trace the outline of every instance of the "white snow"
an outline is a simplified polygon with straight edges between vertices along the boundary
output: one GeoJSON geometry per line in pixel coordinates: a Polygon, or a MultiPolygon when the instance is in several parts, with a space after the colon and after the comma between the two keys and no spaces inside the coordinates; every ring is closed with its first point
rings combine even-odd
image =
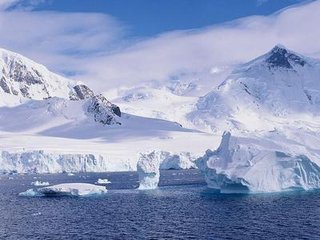
{"type": "Polygon", "coordinates": [[[21,196],[32,196],[30,197],[37,196],[77,196],[81,197],[88,196],[102,195],[107,193],[107,189],[103,186],[99,186],[91,184],[85,183],[64,183],[62,184],[54,185],[52,186],[35,189],[30,189],[26,191],[19,194],[21,196]]]}
{"type": "Polygon", "coordinates": [[[49,186],[50,185],[49,182],[45,182],[44,180],[44,182],[40,181],[34,181],[36,182],[32,182],[31,185],[38,186],[49,186]]]}

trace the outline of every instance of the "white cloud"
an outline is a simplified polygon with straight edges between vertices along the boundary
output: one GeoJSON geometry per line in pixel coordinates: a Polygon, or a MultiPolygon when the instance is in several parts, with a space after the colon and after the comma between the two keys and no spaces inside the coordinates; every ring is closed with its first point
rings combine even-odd
{"type": "Polygon", "coordinates": [[[290,8],[271,16],[252,16],[240,20],[203,29],[171,32],[149,39],[136,42],[119,50],[119,42],[121,42],[124,29],[118,22],[108,15],[88,13],[26,12],[20,11],[0,12],[0,46],[20,52],[47,65],[52,69],[62,72],[75,72],[77,78],[81,79],[100,90],[106,89],[111,86],[134,84],[149,80],[162,80],[181,71],[199,72],[221,66],[247,61],[269,50],[276,44],[280,43],[298,52],[316,56],[320,54],[320,46],[318,42],[320,38],[320,30],[318,26],[320,19],[320,0],[308,4],[290,8]]]}
{"type": "Polygon", "coordinates": [[[110,86],[115,83],[120,84],[124,84],[127,82],[135,83],[152,79],[165,79],[169,76],[181,71],[197,72],[209,69],[215,66],[221,66],[248,61],[268,51],[275,45],[280,43],[296,51],[309,55],[316,55],[320,50],[320,46],[318,42],[320,38],[320,28],[317,26],[320,21],[320,1],[290,8],[274,15],[265,17],[261,16],[248,17],[240,20],[199,30],[171,32],[152,39],[140,42],[120,53],[99,58],[95,61],[89,62],[85,65],[88,70],[88,76],[97,76],[92,79],[99,79],[99,83],[106,87],[110,86]]]}
{"type": "MultiPolygon", "coordinates": [[[[9,11],[0,11],[0,47],[5,48],[20,53],[41,63],[56,71],[63,72],[74,72],[81,73],[87,71],[81,67],[81,63],[89,56],[93,57],[101,51],[105,52],[113,47],[114,42],[120,38],[123,32],[123,27],[112,17],[104,14],[94,13],[70,13],[56,12],[34,11],[29,11],[24,8],[20,8],[18,4],[23,2],[11,2],[10,6],[15,8],[9,11]]],[[[34,4],[39,3],[39,1],[30,1],[27,3],[34,4]]]]}
{"type": "Polygon", "coordinates": [[[21,0],[0,0],[0,10],[5,10],[19,2],[21,0]]]}

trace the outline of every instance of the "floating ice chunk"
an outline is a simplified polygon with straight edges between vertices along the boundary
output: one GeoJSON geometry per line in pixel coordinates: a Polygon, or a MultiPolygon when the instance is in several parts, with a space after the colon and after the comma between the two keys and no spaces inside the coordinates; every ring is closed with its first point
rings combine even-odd
{"type": "Polygon", "coordinates": [[[153,152],[145,154],[140,154],[140,157],[137,164],[137,169],[139,177],[140,184],[138,189],[143,190],[154,189],[158,187],[159,180],[160,176],[160,164],[162,160],[161,153],[162,152],[157,152],[153,151],[153,152]]]}
{"type": "Polygon", "coordinates": [[[70,176],[74,176],[75,174],[73,173],[69,173],[66,175],[70,176]]]}
{"type": "Polygon", "coordinates": [[[82,196],[80,197],[87,196],[102,195],[106,193],[107,193],[107,189],[103,186],[99,186],[91,184],[85,183],[63,183],[65,184],[61,184],[35,189],[29,189],[26,191],[19,194],[21,196],[35,197],[36,196],[82,196]]]}
{"type": "Polygon", "coordinates": [[[149,153],[141,154],[137,163],[137,169],[140,183],[139,188],[140,190],[154,189],[158,187],[160,176],[160,170],[175,169],[187,169],[196,167],[194,162],[195,158],[189,153],[172,154],[172,153],[164,151],[153,151],[149,153]]]}
{"type": "Polygon", "coordinates": [[[19,196],[29,197],[44,196],[37,191],[38,190],[33,189],[29,189],[24,192],[19,193],[19,196]]]}
{"type": "Polygon", "coordinates": [[[50,185],[49,182],[35,181],[36,182],[32,182],[31,185],[38,186],[49,186],[50,185]]]}
{"type": "Polygon", "coordinates": [[[97,184],[101,184],[102,185],[111,183],[112,182],[107,179],[101,179],[99,178],[96,183],[97,184]]]}
{"type": "Polygon", "coordinates": [[[108,191],[107,190],[104,186],[99,186],[91,184],[85,183],[63,183],[65,184],[60,184],[42,188],[39,188],[37,191],[42,194],[46,196],[60,196],[64,195],[69,196],[83,196],[100,195],[104,194],[108,191]]]}

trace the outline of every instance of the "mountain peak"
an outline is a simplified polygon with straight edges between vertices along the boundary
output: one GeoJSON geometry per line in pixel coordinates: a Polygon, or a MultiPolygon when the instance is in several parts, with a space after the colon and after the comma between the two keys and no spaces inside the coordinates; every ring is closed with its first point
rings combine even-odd
{"type": "Polygon", "coordinates": [[[267,54],[267,57],[265,61],[267,62],[270,68],[283,68],[292,69],[294,64],[295,65],[305,66],[306,62],[302,57],[291,51],[282,45],[278,44],[267,54]]]}
{"type": "Polygon", "coordinates": [[[19,98],[32,99],[40,100],[52,97],[57,97],[74,100],[81,100],[92,97],[94,94],[90,88],[83,84],[63,77],[49,71],[46,67],[31,60],[17,53],[0,48],[0,92],[16,96],[19,98]]]}

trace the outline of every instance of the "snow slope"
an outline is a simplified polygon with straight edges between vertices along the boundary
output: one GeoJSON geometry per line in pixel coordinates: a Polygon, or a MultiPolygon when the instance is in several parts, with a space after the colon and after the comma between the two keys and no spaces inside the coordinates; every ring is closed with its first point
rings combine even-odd
{"type": "Polygon", "coordinates": [[[232,70],[232,66],[214,66],[209,69],[205,69],[200,72],[193,72],[186,69],[182,69],[179,71],[171,74],[171,76],[166,79],[156,81],[150,78],[150,80],[134,86],[130,86],[120,87],[116,89],[110,89],[103,94],[114,103],[121,107],[122,111],[135,115],[156,118],[177,122],[188,128],[197,128],[186,116],[194,109],[199,97],[204,95],[217,86],[225,79],[232,70]]]}
{"type": "MultiPolygon", "coordinates": [[[[123,113],[119,116],[112,112],[108,104],[106,108],[114,121],[113,125],[104,124],[100,120],[104,115],[105,111],[98,110],[92,113],[91,109],[93,98],[79,101],[74,101],[58,98],[52,98],[44,100],[32,100],[14,107],[0,107],[0,172],[9,172],[40,173],[71,172],[95,172],[136,170],[136,166],[140,153],[156,150],[167,151],[174,155],[185,151],[200,156],[205,149],[213,146],[211,138],[212,135],[193,130],[182,128],[179,124],[163,120],[140,117],[123,113]]],[[[168,168],[183,166],[187,163],[173,162],[168,168]]]]}
{"type": "Polygon", "coordinates": [[[312,59],[302,56],[287,49],[282,46],[277,46],[268,53],[236,69],[222,84],[199,100],[194,111],[187,116],[194,124],[205,130],[221,134],[226,130],[231,131],[248,131],[271,130],[282,126],[289,125],[293,126],[297,124],[303,126],[304,122],[308,122],[312,125],[317,123],[314,116],[318,116],[320,105],[320,83],[319,79],[320,75],[320,61],[312,59]]]}
{"type": "MultiPolygon", "coordinates": [[[[191,128],[193,127],[187,119],[186,117],[189,112],[193,109],[198,98],[189,96],[181,96],[174,94],[166,88],[157,89],[147,86],[139,87],[127,89],[118,90],[116,93],[116,97],[112,97],[112,102],[120,106],[123,111],[131,114],[145,117],[149,117],[161,119],[171,121],[177,122],[185,127],[191,128]]],[[[106,96],[112,94],[105,93],[106,96]]]]}

